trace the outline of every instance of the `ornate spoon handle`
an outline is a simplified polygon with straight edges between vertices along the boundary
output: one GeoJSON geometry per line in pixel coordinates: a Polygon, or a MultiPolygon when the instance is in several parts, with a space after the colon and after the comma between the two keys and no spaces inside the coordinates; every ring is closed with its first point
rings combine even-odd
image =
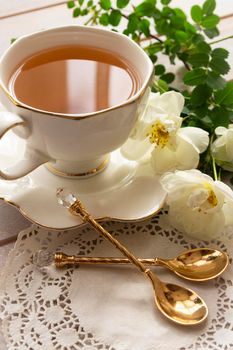
{"type": "Polygon", "coordinates": [[[69,207],[69,211],[74,215],[81,216],[82,220],[89,223],[93,227],[106,239],[119,250],[121,251],[123,255],[127,257],[131,263],[135,265],[138,269],[148,277],[151,282],[153,287],[157,292],[161,298],[164,298],[162,288],[162,283],[152,271],[148,268],[137,258],[119,241],[115,238],[106,230],[93,218],[91,216],[86,210],[81,202],[77,198],[76,201],[69,207]]]}
{"type": "MultiPolygon", "coordinates": [[[[57,267],[61,267],[69,265],[72,266],[72,265],[85,264],[131,264],[131,261],[127,258],[105,257],[82,257],[71,255],[67,255],[61,252],[57,252],[54,256],[54,260],[55,264],[57,267]]],[[[160,264],[159,263],[159,259],[157,258],[154,258],[150,259],[138,259],[142,264],[155,266],[160,264]]]]}

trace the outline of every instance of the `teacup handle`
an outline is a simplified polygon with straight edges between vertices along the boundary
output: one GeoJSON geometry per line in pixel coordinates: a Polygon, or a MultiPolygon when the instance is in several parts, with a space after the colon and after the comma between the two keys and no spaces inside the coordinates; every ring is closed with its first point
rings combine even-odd
{"type": "MultiPolygon", "coordinates": [[[[26,151],[22,159],[21,159],[13,166],[3,170],[0,170],[0,178],[7,180],[14,180],[22,177],[29,173],[35,169],[42,164],[48,162],[49,158],[41,153],[37,150],[27,147],[26,151]]],[[[23,133],[25,139],[30,135],[29,129],[27,126],[27,122],[19,116],[7,111],[2,111],[0,114],[0,139],[10,130],[15,127],[19,126],[23,126],[23,133]]]]}

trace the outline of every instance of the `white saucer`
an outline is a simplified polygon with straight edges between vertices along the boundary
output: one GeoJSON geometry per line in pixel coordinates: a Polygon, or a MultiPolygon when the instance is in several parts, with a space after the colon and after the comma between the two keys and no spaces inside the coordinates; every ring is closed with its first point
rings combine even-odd
{"type": "MultiPolygon", "coordinates": [[[[140,165],[136,162],[130,161],[124,158],[119,149],[111,154],[110,160],[106,169],[101,173],[89,178],[83,179],[68,179],[56,176],[49,172],[45,166],[41,166],[30,174],[21,179],[12,181],[0,180],[0,198],[17,207],[24,216],[33,222],[50,229],[67,229],[79,226],[82,222],[80,218],[71,215],[66,208],[61,207],[57,202],[56,193],[57,188],[64,187],[68,189],[80,199],[91,214],[97,219],[108,219],[124,221],[130,221],[141,220],[151,216],[160,210],[163,205],[165,198],[165,193],[159,184],[158,177],[154,175],[152,169],[147,165],[140,165]]],[[[4,168],[11,165],[19,159],[25,147],[24,141],[18,138],[10,131],[0,143],[0,167],[4,168]]]]}

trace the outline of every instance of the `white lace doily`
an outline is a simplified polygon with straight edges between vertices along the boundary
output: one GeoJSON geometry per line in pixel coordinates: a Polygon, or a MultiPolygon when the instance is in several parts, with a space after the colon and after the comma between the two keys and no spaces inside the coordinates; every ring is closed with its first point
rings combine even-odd
{"type": "MultiPolygon", "coordinates": [[[[32,264],[32,255],[41,248],[51,251],[61,250],[69,254],[100,256],[119,256],[118,252],[87,226],[72,231],[58,232],[50,232],[34,226],[20,233],[17,243],[10,253],[1,277],[0,296],[0,314],[3,332],[9,350],[74,350],[78,349],[89,350],[181,350],[218,349],[233,350],[233,269],[231,264],[222,277],[205,283],[189,283],[160,268],[155,269],[164,281],[172,281],[190,287],[200,294],[207,302],[210,314],[207,322],[197,327],[187,328],[175,325],[159,314],[154,305],[152,290],[146,279],[132,267],[113,267],[81,266],[76,268],[57,270],[51,266],[41,271],[32,264]]],[[[216,247],[228,253],[232,259],[233,251],[233,229],[223,233],[221,239],[209,242],[195,241],[175,231],[169,226],[166,213],[161,213],[148,221],[139,223],[105,223],[105,227],[115,235],[138,255],[145,257],[153,257],[158,256],[166,258],[173,257],[184,249],[205,246],[216,247]]]]}

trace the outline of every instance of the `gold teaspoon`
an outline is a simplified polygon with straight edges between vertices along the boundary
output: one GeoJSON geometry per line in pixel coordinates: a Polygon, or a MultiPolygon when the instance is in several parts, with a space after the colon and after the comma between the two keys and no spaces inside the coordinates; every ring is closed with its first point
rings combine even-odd
{"type": "Polygon", "coordinates": [[[70,193],[66,194],[64,189],[58,189],[57,194],[59,203],[68,208],[73,215],[77,215],[81,217],[83,221],[88,223],[95,228],[98,233],[106,239],[119,250],[143,273],[147,276],[152,284],[154,292],[155,302],[158,308],[164,316],[176,323],[183,325],[195,325],[199,324],[205,320],[208,314],[208,309],[203,299],[201,299],[193,290],[177,285],[163,282],[148,268],[141,262],[121,243],[106,230],[94,219],[89,214],[78,199],[70,193]]]}
{"type": "MultiPolygon", "coordinates": [[[[225,271],[226,267],[228,266],[229,260],[228,256],[223,252],[216,249],[204,248],[197,248],[195,249],[187,250],[177,256],[176,258],[168,260],[159,258],[147,259],[138,259],[142,264],[153,266],[162,266],[167,268],[181,277],[193,281],[206,281],[215,278],[225,271]]],[[[70,266],[80,264],[129,264],[132,262],[127,258],[103,257],[82,257],[71,255],[67,255],[61,252],[54,253],[54,262],[57,267],[70,266]]]]}

